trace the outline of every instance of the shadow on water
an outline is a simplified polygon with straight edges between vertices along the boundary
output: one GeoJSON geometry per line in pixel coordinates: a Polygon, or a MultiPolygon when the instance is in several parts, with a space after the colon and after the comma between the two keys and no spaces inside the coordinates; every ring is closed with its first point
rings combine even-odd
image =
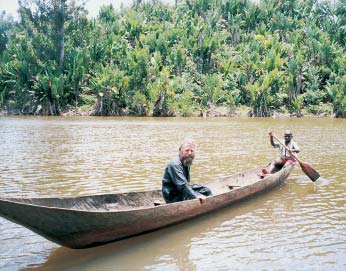
{"type": "Polygon", "coordinates": [[[116,267],[116,270],[139,270],[151,266],[150,270],[174,270],[177,268],[187,267],[185,270],[193,270],[194,263],[189,260],[190,247],[193,240],[201,237],[207,232],[225,222],[231,220],[235,217],[244,213],[244,209],[241,205],[246,205],[246,202],[241,202],[234,206],[227,207],[212,214],[208,214],[187,222],[179,224],[153,232],[142,235],[93,248],[80,250],[76,250],[60,247],[53,251],[44,265],[34,268],[36,270],[75,270],[96,269],[111,270],[116,267]]]}

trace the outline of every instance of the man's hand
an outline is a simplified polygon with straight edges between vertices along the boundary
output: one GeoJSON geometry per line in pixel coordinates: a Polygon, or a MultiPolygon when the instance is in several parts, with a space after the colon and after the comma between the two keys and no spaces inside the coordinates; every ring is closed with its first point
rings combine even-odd
{"type": "Polygon", "coordinates": [[[202,205],[205,201],[206,203],[206,196],[202,195],[199,195],[195,198],[199,199],[199,200],[202,205]]]}

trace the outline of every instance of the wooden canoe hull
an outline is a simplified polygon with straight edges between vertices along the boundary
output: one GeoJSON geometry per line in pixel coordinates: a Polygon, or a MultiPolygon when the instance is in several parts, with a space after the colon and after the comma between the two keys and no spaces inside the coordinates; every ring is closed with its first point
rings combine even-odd
{"type": "Polygon", "coordinates": [[[46,238],[60,245],[72,248],[87,248],[145,233],[187,220],[224,207],[243,199],[268,190],[284,182],[288,177],[293,167],[290,166],[278,172],[261,179],[257,175],[258,169],[253,170],[227,177],[217,181],[205,183],[213,192],[213,196],[208,197],[203,204],[197,199],[170,204],[154,205],[154,200],[162,199],[161,191],[151,191],[135,193],[98,195],[73,198],[48,198],[26,199],[0,199],[0,215],[9,220],[21,225],[46,238]],[[138,206],[134,203],[137,198],[139,202],[144,202],[144,206],[138,206]],[[105,203],[115,204],[116,208],[108,208],[105,203]],[[249,179],[253,179],[249,183],[245,181],[249,179]],[[119,203],[124,203],[121,207],[119,203]]]}

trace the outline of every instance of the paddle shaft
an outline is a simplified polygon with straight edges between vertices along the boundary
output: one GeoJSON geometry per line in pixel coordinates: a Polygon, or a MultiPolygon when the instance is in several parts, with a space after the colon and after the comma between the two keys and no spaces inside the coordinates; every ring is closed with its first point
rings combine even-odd
{"type": "Polygon", "coordinates": [[[278,138],[274,135],[272,133],[273,138],[279,142],[288,152],[289,150],[290,155],[291,154],[300,164],[301,162],[298,157],[294,154],[293,154],[292,150],[291,150],[278,138]]]}

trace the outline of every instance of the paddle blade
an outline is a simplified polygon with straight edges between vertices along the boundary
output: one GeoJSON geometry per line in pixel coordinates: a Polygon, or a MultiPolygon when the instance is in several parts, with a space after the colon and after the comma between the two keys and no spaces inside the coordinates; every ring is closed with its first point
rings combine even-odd
{"type": "Polygon", "coordinates": [[[299,161],[300,166],[304,173],[314,182],[320,177],[320,174],[307,163],[302,161],[299,161]]]}

